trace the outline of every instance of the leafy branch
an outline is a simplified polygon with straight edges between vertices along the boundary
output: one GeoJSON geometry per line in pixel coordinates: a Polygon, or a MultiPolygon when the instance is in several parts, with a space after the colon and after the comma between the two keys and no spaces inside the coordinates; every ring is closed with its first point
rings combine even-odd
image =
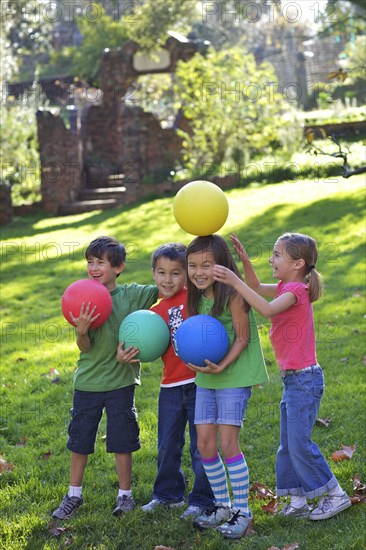
{"type": "Polygon", "coordinates": [[[341,158],[343,162],[341,175],[345,178],[348,178],[352,176],[366,172],[366,165],[356,168],[351,168],[348,162],[348,156],[350,152],[349,148],[341,145],[338,139],[333,134],[327,138],[337,146],[338,150],[330,153],[325,151],[320,147],[314,143],[314,139],[318,137],[325,138],[326,136],[325,130],[321,128],[318,131],[314,129],[308,129],[306,133],[306,138],[308,146],[306,152],[312,155],[323,155],[335,158],[341,158]]]}

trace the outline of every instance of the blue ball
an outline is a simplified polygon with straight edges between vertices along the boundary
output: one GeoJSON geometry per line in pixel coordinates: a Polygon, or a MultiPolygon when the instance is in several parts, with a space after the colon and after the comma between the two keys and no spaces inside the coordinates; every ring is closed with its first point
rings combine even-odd
{"type": "Polygon", "coordinates": [[[179,357],[186,363],[190,363],[202,367],[206,366],[205,358],[216,364],[220,362],[227,353],[229,345],[229,338],[225,328],[222,323],[213,317],[199,314],[188,318],[180,325],[175,334],[176,349],[179,357]]]}

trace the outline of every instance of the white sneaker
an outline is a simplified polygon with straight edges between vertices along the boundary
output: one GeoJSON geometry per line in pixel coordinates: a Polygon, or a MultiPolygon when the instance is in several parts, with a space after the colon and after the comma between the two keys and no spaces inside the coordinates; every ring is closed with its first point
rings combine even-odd
{"type": "Polygon", "coordinates": [[[201,515],[196,518],[193,523],[194,527],[201,529],[213,528],[225,522],[229,519],[232,514],[230,508],[222,506],[215,505],[207,510],[201,515]]]}
{"type": "Polygon", "coordinates": [[[338,513],[346,509],[352,505],[352,503],[345,491],[341,496],[331,496],[327,495],[320,500],[316,508],[310,513],[309,518],[312,520],[320,520],[327,519],[332,517],[338,513]]]}
{"type": "Polygon", "coordinates": [[[233,514],[231,518],[224,524],[215,528],[219,532],[226,538],[233,539],[238,539],[244,536],[247,529],[252,522],[252,514],[250,513],[247,515],[241,515],[239,510],[233,514]]]}
{"type": "Polygon", "coordinates": [[[205,508],[193,505],[191,505],[180,515],[180,519],[185,519],[194,520],[204,512],[205,508]]]}
{"type": "Polygon", "coordinates": [[[181,507],[185,505],[185,501],[184,500],[172,502],[165,502],[158,499],[152,499],[150,502],[145,505],[144,505],[140,508],[145,512],[152,512],[158,508],[158,507],[165,506],[172,509],[181,507]]]}

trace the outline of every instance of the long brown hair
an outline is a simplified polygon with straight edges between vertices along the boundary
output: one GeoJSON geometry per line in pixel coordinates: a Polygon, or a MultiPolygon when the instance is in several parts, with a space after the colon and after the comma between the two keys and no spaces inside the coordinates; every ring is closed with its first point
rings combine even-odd
{"type": "MultiPolygon", "coordinates": [[[[242,278],[232,255],[227,244],[223,238],[217,235],[207,235],[209,236],[197,237],[188,245],[186,254],[187,260],[190,254],[201,252],[211,252],[214,257],[215,263],[225,266],[234,272],[238,277],[242,278]]],[[[216,281],[213,286],[214,298],[214,303],[210,314],[215,317],[222,313],[226,305],[237,293],[232,287],[216,281]]],[[[199,289],[192,283],[188,276],[187,281],[188,296],[187,297],[187,312],[189,316],[198,314],[199,302],[205,291],[199,289]]],[[[250,306],[243,298],[243,306],[246,312],[250,310],[250,306]]]]}
{"type": "Polygon", "coordinates": [[[277,239],[277,242],[284,242],[284,249],[289,258],[293,260],[303,259],[305,263],[305,269],[304,282],[308,285],[310,301],[315,302],[321,297],[323,289],[321,274],[316,269],[316,264],[318,257],[317,243],[313,238],[307,235],[299,233],[285,233],[277,239]]]}

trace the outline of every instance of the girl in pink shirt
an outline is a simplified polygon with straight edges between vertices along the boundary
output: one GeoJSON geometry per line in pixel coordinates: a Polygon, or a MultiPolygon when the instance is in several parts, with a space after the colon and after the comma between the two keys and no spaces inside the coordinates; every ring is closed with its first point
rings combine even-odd
{"type": "Polygon", "coordinates": [[[276,284],[261,284],[243,246],[235,234],[230,237],[236,251],[242,262],[245,275],[245,282],[225,267],[216,265],[214,269],[214,279],[234,287],[254,309],[271,321],[270,337],[283,382],[283,392],[280,408],[280,444],[276,457],[277,496],[291,496],[290,502],[280,511],[282,515],[296,517],[308,517],[312,520],[328,519],[352,505],[349,497],[341,488],[317,445],[311,440],[311,434],[318,412],[324,389],[324,380],[321,367],[317,364],[312,303],[320,298],[322,291],[321,278],[315,267],[318,256],[316,241],[307,235],[296,233],[286,233],[277,239],[269,261],[275,278],[280,281],[276,284]],[[306,500],[324,495],[312,512],[306,500]],[[273,298],[269,302],[264,297],[273,298]]]}

